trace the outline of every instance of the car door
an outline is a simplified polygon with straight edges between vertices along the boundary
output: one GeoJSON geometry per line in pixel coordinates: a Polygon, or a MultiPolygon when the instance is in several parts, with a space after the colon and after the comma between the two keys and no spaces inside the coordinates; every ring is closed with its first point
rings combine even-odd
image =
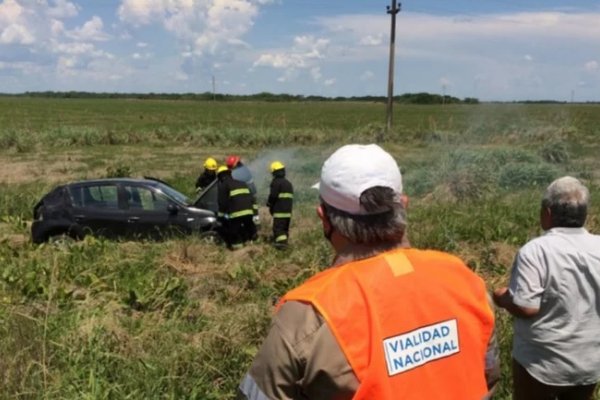
{"type": "Polygon", "coordinates": [[[164,194],[152,187],[142,185],[130,184],[124,184],[123,187],[127,203],[128,227],[129,235],[136,237],[143,237],[160,238],[177,231],[180,224],[176,209],[176,204],[164,194]]]}
{"type": "Polygon", "coordinates": [[[86,183],[73,186],[69,188],[73,202],[73,217],[76,223],[83,228],[84,232],[107,237],[117,237],[122,236],[126,233],[127,227],[127,223],[126,216],[123,209],[119,207],[119,195],[117,183],[104,182],[99,183],[86,183]]]}

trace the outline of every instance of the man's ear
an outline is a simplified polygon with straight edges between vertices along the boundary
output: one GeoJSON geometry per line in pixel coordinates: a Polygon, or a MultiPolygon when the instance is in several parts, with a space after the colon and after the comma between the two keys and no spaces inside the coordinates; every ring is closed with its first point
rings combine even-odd
{"type": "Polygon", "coordinates": [[[319,205],[318,207],[317,205],[317,213],[322,222],[323,228],[325,232],[329,232],[331,228],[331,224],[324,208],[323,205],[319,205]]]}
{"type": "Polygon", "coordinates": [[[540,212],[540,223],[543,230],[548,230],[552,228],[552,213],[550,208],[542,206],[540,212]]]}
{"type": "Polygon", "coordinates": [[[403,194],[401,194],[400,197],[400,201],[404,209],[407,210],[408,208],[409,203],[409,199],[407,195],[403,194]]]}

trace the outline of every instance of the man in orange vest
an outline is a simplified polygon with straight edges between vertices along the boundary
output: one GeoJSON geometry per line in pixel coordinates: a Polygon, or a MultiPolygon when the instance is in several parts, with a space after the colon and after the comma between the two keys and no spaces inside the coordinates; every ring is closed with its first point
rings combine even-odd
{"type": "Polygon", "coordinates": [[[332,266],[286,294],[280,302],[267,337],[240,386],[239,398],[252,400],[275,399],[455,399],[465,400],[486,398],[499,377],[499,362],[494,336],[494,316],[484,282],[458,258],[442,252],[411,248],[406,237],[406,197],[402,195],[402,178],[395,160],[377,145],[348,145],[340,148],[326,160],[322,168],[319,186],[320,204],[317,210],[326,237],[336,253],[332,266]]]}

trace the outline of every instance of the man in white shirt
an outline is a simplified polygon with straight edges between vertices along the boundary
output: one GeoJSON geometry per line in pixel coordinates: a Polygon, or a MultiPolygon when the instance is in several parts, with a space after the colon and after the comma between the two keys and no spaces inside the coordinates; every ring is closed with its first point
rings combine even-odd
{"type": "Polygon", "coordinates": [[[494,301],[498,306],[506,309],[514,316],[513,361],[513,395],[515,400],[559,399],[582,400],[592,399],[596,385],[600,379],[600,236],[590,234],[584,227],[589,201],[589,190],[577,179],[570,177],[562,177],[551,183],[546,191],[541,204],[540,221],[545,234],[530,241],[521,248],[515,258],[512,269],[509,287],[499,288],[494,293],[494,301]]]}

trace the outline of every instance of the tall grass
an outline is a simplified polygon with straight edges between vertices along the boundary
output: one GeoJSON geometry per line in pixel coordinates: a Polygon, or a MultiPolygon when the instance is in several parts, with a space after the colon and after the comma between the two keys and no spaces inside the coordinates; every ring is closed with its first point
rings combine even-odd
{"type": "MultiPolygon", "coordinates": [[[[584,107],[493,106],[399,107],[396,131],[382,135],[379,123],[380,105],[348,104],[202,104],[191,102],[65,101],[25,100],[18,106],[0,99],[0,141],[8,144],[1,153],[6,165],[25,159],[40,159],[49,167],[77,151],[79,165],[65,164],[65,177],[148,174],[160,168],[162,177],[190,196],[200,161],[187,157],[195,152],[223,157],[230,152],[240,152],[255,172],[263,204],[269,177],[265,166],[275,157],[283,158],[296,191],[290,249],[278,252],[263,240],[234,253],[194,236],[160,241],[113,241],[91,238],[76,243],[60,241],[35,247],[27,237],[33,204],[55,184],[42,177],[0,185],[0,399],[164,398],[216,399],[233,398],[238,384],[265,335],[275,299],[330,263],[332,252],[323,236],[313,207],[319,199],[310,185],[316,181],[323,160],[333,147],[353,140],[370,141],[379,135],[402,167],[406,191],[409,196],[409,238],[415,247],[446,250],[459,255],[493,287],[506,283],[514,254],[523,243],[539,233],[538,208],[543,186],[559,175],[570,174],[584,178],[592,190],[592,207],[588,229],[598,231],[597,157],[588,147],[593,144],[597,114],[584,107]],[[42,111],[41,106],[52,106],[53,112],[42,111]]],[[[510,374],[511,320],[502,310],[497,312],[497,327],[503,361],[503,376],[497,398],[510,399],[510,374]]],[[[270,233],[269,217],[264,213],[260,236],[266,239],[270,233]]]]}

